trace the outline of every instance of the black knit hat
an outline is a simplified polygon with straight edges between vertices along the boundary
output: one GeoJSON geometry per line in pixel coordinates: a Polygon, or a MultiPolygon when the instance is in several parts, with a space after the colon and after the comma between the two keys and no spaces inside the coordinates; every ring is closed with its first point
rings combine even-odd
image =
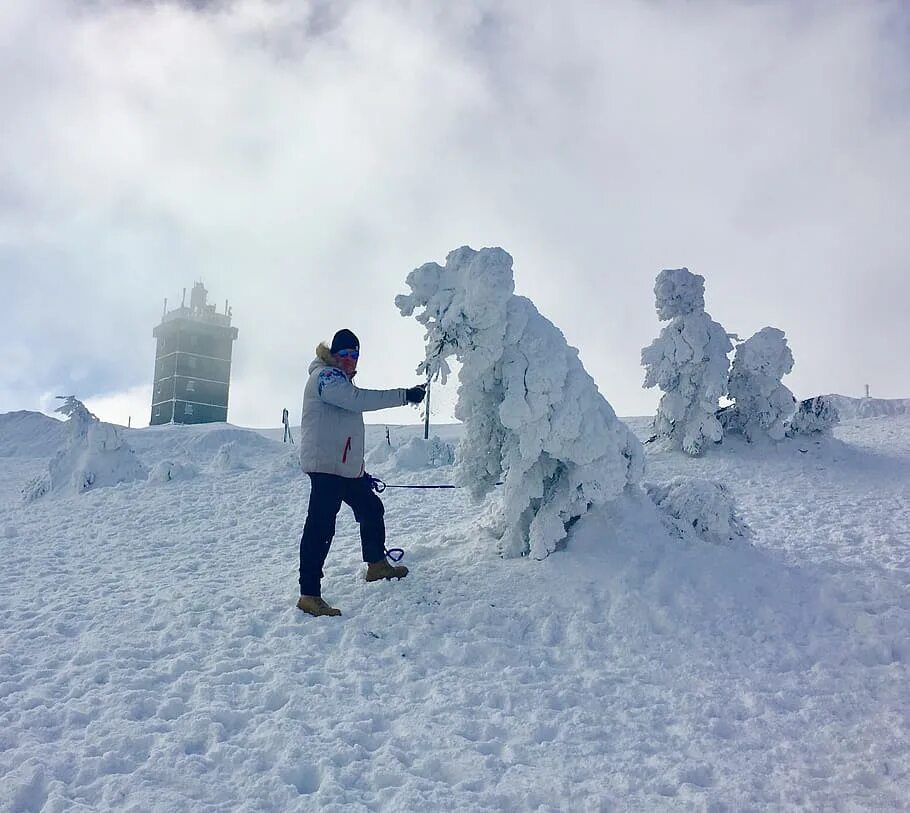
{"type": "Polygon", "coordinates": [[[343,329],[336,332],[331,343],[330,352],[334,354],[343,349],[359,350],[359,340],[353,332],[347,329],[343,329]]]}

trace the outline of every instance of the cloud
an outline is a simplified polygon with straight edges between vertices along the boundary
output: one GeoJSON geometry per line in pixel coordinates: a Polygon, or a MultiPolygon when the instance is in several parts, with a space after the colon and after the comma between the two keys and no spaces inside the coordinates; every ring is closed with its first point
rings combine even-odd
{"type": "MultiPolygon", "coordinates": [[[[501,245],[516,257],[516,287],[562,328],[620,415],[651,412],[658,394],[640,389],[639,349],[659,333],[651,288],[659,269],[684,265],[707,278],[707,307],[715,319],[745,337],[768,323],[786,330],[797,362],[787,384],[801,396],[832,391],[902,396],[908,371],[881,349],[907,345],[910,329],[898,303],[909,297],[903,231],[910,214],[908,94],[905,14],[898,3],[715,3],[415,4],[400,2],[69,3],[40,0],[0,10],[0,258],[2,341],[0,409],[37,408],[41,393],[58,389],[131,403],[152,381],[154,328],[164,303],[201,278],[219,305],[230,298],[237,328],[230,415],[233,422],[273,426],[285,405],[295,414],[313,346],[344,325],[362,338],[361,386],[409,386],[422,351],[420,326],[399,316],[392,302],[409,270],[462,244],[501,245]]],[[[413,422],[413,409],[374,417],[413,422]]]]}
{"type": "Polygon", "coordinates": [[[125,391],[106,395],[86,397],[85,403],[88,409],[104,421],[125,426],[141,426],[148,423],[152,391],[151,385],[141,385],[125,391]]]}

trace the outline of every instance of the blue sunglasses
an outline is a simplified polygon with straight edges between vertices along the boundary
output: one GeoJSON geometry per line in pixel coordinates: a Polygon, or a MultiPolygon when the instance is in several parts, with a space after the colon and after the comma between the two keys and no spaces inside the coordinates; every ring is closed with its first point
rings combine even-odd
{"type": "Polygon", "coordinates": [[[336,352],[335,355],[342,358],[350,358],[356,360],[359,358],[359,350],[353,349],[341,349],[336,352]]]}

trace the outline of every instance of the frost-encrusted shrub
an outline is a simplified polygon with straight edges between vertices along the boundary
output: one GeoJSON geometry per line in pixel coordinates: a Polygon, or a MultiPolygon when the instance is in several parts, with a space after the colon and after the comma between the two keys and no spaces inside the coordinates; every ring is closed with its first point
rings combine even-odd
{"type": "Polygon", "coordinates": [[[394,451],[394,464],[401,469],[415,470],[445,466],[453,464],[455,459],[454,446],[443,441],[436,435],[427,440],[421,437],[412,438],[394,451]]]}
{"type": "Polygon", "coordinates": [[[834,403],[826,396],[817,396],[817,397],[801,401],[797,410],[791,421],[787,432],[788,436],[830,433],[832,429],[840,420],[838,410],[834,403]]]}
{"type": "Polygon", "coordinates": [[[395,298],[402,315],[412,315],[426,327],[427,357],[417,370],[444,381],[449,371],[446,359],[454,355],[461,364],[455,416],[465,424],[456,458],[455,479],[478,500],[490,493],[498,479],[504,479],[501,519],[496,533],[503,556],[530,554],[536,558],[546,557],[566,535],[566,526],[593,506],[608,502],[641,477],[643,466],[642,446],[626,426],[619,421],[559,329],[539,313],[531,300],[513,294],[512,257],[499,247],[476,250],[464,246],[448,254],[445,267],[430,262],[413,271],[406,280],[412,293],[395,298]]]}
{"type": "Polygon", "coordinates": [[[24,502],[28,503],[43,497],[50,489],[50,482],[48,473],[43,473],[34,477],[28,481],[21,491],[22,498],[24,502]]]}
{"type": "Polygon", "coordinates": [[[164,460],[154,465],[151,470],[148,477],[149,482],[166,482],[190,479],[194,477],[198,474],[198,470],[196,466],[191,463],[184,463],[168,460],[164,460]]]}
{"type": "Polygon", "coordinates": [[[117,427],[99,420],[76,397],[68,396],[56,411],[68,416],[68,435],[66,444],[49,463],[48,473],[32,480],[23,491],[23,499],[30,501],[50,492],[70,491],[80,493],[95,488],[147,478],[148,471],[122,437],[117,427]]]}
{"type": "Polygon", "coordinates": [[[729,378],[728,395],[736,404],[725,429],[741,432],[750,442],[764,435],[778,441],[785,436],[788,424],[796,409],[796,400],[790,390],[781,383],[781,378],[792,370],[794,361],[783,331],[772,327],[765,327],[737,346],[729,378]]]}
{"type": "Polygon", "coordinates": [[[665,515],[669,523],[682,536],[693,532],[704,540],[714,543],[724,544],[737,539],[750,539],[752,531],[739,514],[732,496],[721,483],[704,479],[675,478],[667,483],[644,483],[643,487],[654,502],[665,515]]]}
{"type": "Polygon", "coordinates": [[[221,445],[211,461],[210,468],[214,471],[219,471],[224,472],[245,470],[249,468],[245,460],[239,445],[236,441],[230,441],[221,445]]]}
{"type": "Polygon", "coordinates": [[[664,270],[658,275],[654,289],[658,316],[661,321],[669,321],[655,341],[641,352],[642,365],[646,368],[644,387],[658,386],[664,393],[659,404],[654,424],[655,435],[669,439],[672,445],[693,456],[701,454],[709,442],[720,442],[723,430],[715,415],[719,400],[726,392],[729,363],[727,355],[733,348],[726,331],[704,310],[704,278],[682,268],[664,270]]]}

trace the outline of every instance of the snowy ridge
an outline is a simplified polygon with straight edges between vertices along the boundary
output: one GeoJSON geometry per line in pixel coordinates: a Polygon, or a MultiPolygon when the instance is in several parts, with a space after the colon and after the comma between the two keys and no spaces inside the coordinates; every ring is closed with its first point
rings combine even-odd
{"type": "Polygon", "coordinates": [[[904,415],[910,413],[910,399],[853,398],[841,395],[832,394],[826,396],[836,407],[841,419],[880,417],[894,415],[904,415]]]}
{"type": "Polygon", "coordinates": [[[10,457],[27,458],[51,457],[65,441],[67,434],[67,428],[65,422],[37,412],[27,411],[18,411],[0,414],[0,458],[10,457]]]}
{"type": "MultiPolygon", "coordinates": [[[[326,569],[325,592],[345,613],[340,619],[311,619],[294,609],[297,543],[306,508],[307,480],[287,464],[294,450],[275,442],[243,446],[247,469],[220,471],[207,465],[224,444],[186,455],[200,471],[189,480],[128,483],[24,506],[13,492],[0,498],[0,810],[44,811],[531,810],[909,810],[910,726],[906,714],[910,664],[910,415],[837,426],[834,437],[788,439],[762,449],[733,437],[698,460],[649,444],[646,477],[657,482],[696,477],[725,483],[754,533],[754,540],[717,545],[667,531],[659,510],[641,492],[589,513],[572,528],[567,548],[542,561],[500,559],[477,529],[477,509],[460,490],[384,493],[390,542],[405,547],[412,574],[400,583],[364,584],[355,522],[343,509],[326,569]]],[[[220,426],[132,430],[127,439],[146,463],[168,459],[220,426]]],[[[383,471],[398,481],[452,480],[450,466],[420,471],[383,471]]],[[[1,465],[10,478],[31,471],[29,458],[6,457],[1,465]]],[[[422,428],[391,428],[396,449],[422,428]]],[[[383,427],[370,427],[368,446],[379,442],[383,427]]],[[[627,422],[646,434],[647,418],[627,422]]],[[[244,429],[228,441],[243,444],[244,429]]]]}

